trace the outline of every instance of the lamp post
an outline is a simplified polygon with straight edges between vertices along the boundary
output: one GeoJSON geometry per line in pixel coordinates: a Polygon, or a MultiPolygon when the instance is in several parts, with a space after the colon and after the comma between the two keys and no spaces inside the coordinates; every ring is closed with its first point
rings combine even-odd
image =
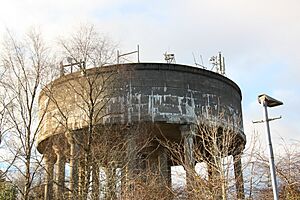
{"type": "Polygon", "coordinates": [[[278,191],[276,177],[274,161],[274,157],[272,145],[270,130],[269,123],[270,119],[268,117],[267,107],[274,107],[279,106],[283,104],[282,102],[275,99],[265,94],[262,94],[258,96],[258,99],[259,103],[263,105],[264,109],[266,126],[267,130],[267,137],[269,149],[269,153],[270,157],[269,158],[270,170],[272,182],[273,192],[274,200],[278,200],[278,191]]]}

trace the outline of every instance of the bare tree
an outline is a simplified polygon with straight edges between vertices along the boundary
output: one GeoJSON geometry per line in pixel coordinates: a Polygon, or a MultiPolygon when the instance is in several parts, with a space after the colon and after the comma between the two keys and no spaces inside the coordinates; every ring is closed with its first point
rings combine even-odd
{"type": "MultiPolygon", "coordinates": [[[[299,142],[295,141],[289,144],[282,140],[282,144],[281,146],[282,150],[280,154],[275,156],[276,165],[275,170],[276,168],[277,179],[279,192],[279,196],[281,199],[294,200],[299,199],[300,192],[299,187],[300,178],[299,173],[300,166],[299,153],[299,142]]],[[[258,145],[255,146],[256,150],[252,156],[252,160],[251,164],[249,168],[251,167],[249,178],[250,178],[249,187],[249,199],[273,199],[273,193],[272,189],[269,165],[269,161],[268,156],[264,150],[258,145]]]]}
{"type": "MultiPolygon", "coordinates": [[[[105,65],[114,63],[116,58],[115,53],[115,46],[107,38],[102,36],[90,25],[85,25],[76,30],[73,35],[66,39],[61,39],[59,42],[62,48],[63,55],[69,63],[65,64],[61,62],[61,75],[60,80],[64,80],[63,85],[58,81],[53,82],[43,89],[43,93],[45,98],[50,100],[48,121],[53,129],[53,135],[57,134],[64,135],[68,140],[70,147],[70,181],[69,190],[71,198],[87,199],[93,187],[93,195],[99,196],[95,190],[99,173],[100,162],[98,145],[103,141],[108,142],[107,131],[101,124],[105,123],[105,118],[108,114],[107,107],[107,103],[111,100],[111,96],[114,91],[112,88],[118,83],[119,73],[119,69],[115,67],[109,68],[103,68],[105,65]],[[67,72],[76,72],[70,74],[67,72]]],[[[44,101],[42,96],[40,104],[44,101]]],[[[107,146],[102,146],[103,150],[107,146]]]]}
{"type": "Polygon", "coordinates": [[[10,163],[13,167],[11,168],[22,176],[24,181],[21,185],[17,185],[17,189],[21,195],[22,199],[30,199],[30,193],[34,182],[35,176],[41,165],[41,156],[37,153],[35,145],[38,132],[42,126],[41,122],[44,116],[42,114],[38,120],[37,104],[39,92],[42,86],[48,79],[50,71],[48,67],[52,64],[49,61],[49,51],[43,41],[42,36],[39,32],[32,30],[26,35],[25,39],[19,40],[9,32],[2,46],[1,61],[1,67],[7,71],[0,81],[1,90],[5,93],[6,100],[1,102],[4,107],[6,104],[6,126],[8,130],[6,134],[9,140],[5,143],[9,145],[7,149],[13,156],[14,163],[10,163]]]}
{"type": "Polygon", "coordinates": [[[92,166],[97,167],[97,162],[95,161],[97,158],[93,149],[93,145],[96,137],[102,132],[97,126],[103,122],[103,118],[105,114],[106,105],[110,98],[112,90],[108,90],[113,88],[116,81],[116,76],[117,72],[114,70],[104,73],[100,70],[102,66],[113,63],[115,58],[115,47],[105,38],[95,31],[94,26],[87,26],[83,26],[73,35],[69,41],[61,42],[64,50],[67,56],[72,58],[76,61],[83,61],[82,72],[86,75],[72,83],[69,81],[69,87],[71,91],[73,90],[74,94],[78,96],[78,103],[75,104],[83,115],[81,119],[82,119],[87,128],[83,132],[81,140],[84,141],[80,148],[83,152],[81,163],[83,170],[81,177],[81,193],[82,199],[87,199],[91,183],[92,166]],[[92,68],[96,69],[88,75],[85,68],[92,68]]]}
{"type": "Polygon", "coordinates": [[[300,197],[300,159],[299,142],[295,142],[292,144],[287,144],[284,140],[283,142],[284,154],[279,156],[279,157],[276,168],[277,174],[278,174],[281,191],[281,194],[282,198],[292,200],[299,199],[300,197]]]}
{"type": "Polygon", "coordinates": [[[107,65],[116,63],[116,53],[115,51],[117,46],[109,38],[104,36],[97,31],[93,25],[86,24],[88,25],[82,25],[77,29],[74,32],[71,36],[63,39],[59,39],[59,43],[62,48],[62,56],[66,58],[71,58],[75,62],[81,61],[85,63],[83,67],[92,68],[97,67],[101,67],[107,65]]]}
{"type": "Polygon", "coordinates": [[[183,192],[180,187],[174,191],[175,197],[179,198],[200,199],[228,199],[243,198],[243,191],[241,191],[243,187],[241,166],[239,160],[245,143],[241,139],[237,128],[230,126],[230,123],[224,123],[225,119],[221,116],[216,120],[210,121],[206,119],[199,119],[198,124],[193,125],[193,130],[188,130],[195,132],[189,136],[193,138],[193,144],[186,144],[186,139],[183,139],[181,143],[175,143],[171,142],[166,139],[159,141],[169,152],[173,161],[176,165],[182,165],[186,172],[186,188],[183,192]],[[195,170],[195,163],[203,163],[202,167],[195,170]]]}

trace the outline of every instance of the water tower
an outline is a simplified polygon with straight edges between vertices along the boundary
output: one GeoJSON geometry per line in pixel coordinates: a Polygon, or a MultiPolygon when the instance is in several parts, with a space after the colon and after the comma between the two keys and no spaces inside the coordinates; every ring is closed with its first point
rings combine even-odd
{"type": "MultiPolygon", "coordinates": [[[[93,133],[92,152],[97,152],[96,147],[102,146],[102,142],[107,140],[114,148],[119,141],[125,147],[120,152],[120,156],[115,156],[116,167],[122,170],[121,174],[126,174],[127,179],[137,175],[150,168],[150,171],[157,171],[161,181],[171,184],[171,166],[180,164],[165,145],[170,144],[177,144],[181,149],[180,153],[184,159],[188,179],[190,171],[186,168],[193,168],[197,162],[204,162],[208,163],[211,158],[211,153],[206,146],[211,146],[209,138],[210,134],[209,130],[216,128],[218,136],[218,146],[222,145],[221,139],[229,138],[220,157],[233,155],[238,198],[243,198],[243,182],[240,156],[244,148],[246,140],[243,130],[241,102],[242,97],[239,87],[231,80],[220,74],[207,70],[190,66],[171,63],[134,63],[130,64],[119,64],[105,67],[89,69],[61,76],[44,88],[39,100],[40,115],[43,119],[43,125],[38,138],[38,150],[45,156],[47,176],[45,193],[46,197],[51,198],[55,189],[55,197],[60,199],[66,187],[79,194],[81,189],[80,182],[82,178],[83,169],[80,164],[80,159],[86,147],[84,144],[90,139],[86,133],[93,133]],[[67,163],[69,167],[69,182],[66,186],[65,169],[67,163]],[[102,133],[110,131],[112,136],[101,137],[102,133]],[[196,158],[195,154],[203,155],[201,159],[196,158]],[[92,102],[91,98],[95,100],[93,106],[87,106],[92,102]],[[94,112],[90,119],[89,112],[94,112]],[[95,89],[94,93],[91,88],[95,89]]],[[[105,160],[101,157],[93,154],[93,160],[99,161],[96,166],[91,166],[91,177],[95,182],[99,181],[93,173],[99,173],[99,166],[105,166],[105,160]]],[[[93,184],[92,193],[99,196],[99,184],[93,184]]],[[[121,186],[127,180],[121,179],[121,186]]]]}

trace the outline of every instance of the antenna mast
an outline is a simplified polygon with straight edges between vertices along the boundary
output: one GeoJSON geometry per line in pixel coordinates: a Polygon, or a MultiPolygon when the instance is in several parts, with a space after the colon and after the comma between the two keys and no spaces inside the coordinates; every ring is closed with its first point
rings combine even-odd
{"type": "Polygon", "coordinates": [[[67,59],[68,64],[64,64],[62,60],[60,63],[60,76],[64,76],[66,72],[65,69],[68,67],[70,67],[70,72],[68,73],[73,73],[73,66],[77,66],[81,71],[82,69],[82,73],[85,73],[86,67],[86,63],[85,61],[81,59],[78,61],[75,59],[71,57],[67,57],[66,59],[67,59]],[[75,62],[72,61],[74,60],[75,62]]]}
{"type": "Polygon", "coordinates": [[[120,54],[119,50],[117,50],[117,64],[119,64],[121,56],[122,57],[126,57],[124,56],[130,55],[136,53],[137,53],[137,60],[139,64],[140,62],[140,56],[139,45],[137,45],[137,49],[138,50],[134,51],[128,53],[120,54]]]}
{"type": "Polygon", "coordinates": [[[212,56],[209,61],[210,61],[213,66],[211,70],[213,71],[215,69],[216,72],[220,74],[225,76],[226,75],[225,72],[225,58],[223,57],[221,52],[219,52],[217,56],[212,56]]]}
{"type": "Polygon", "coordinates": [[[195,57],[194,53],[192,53],[195,65],[198,66],[202,67],[204,69],[208,69],[204,66],[203,62],[202,55],[200,55],[201,64],[197,63],[197,61],[195,57]]]}

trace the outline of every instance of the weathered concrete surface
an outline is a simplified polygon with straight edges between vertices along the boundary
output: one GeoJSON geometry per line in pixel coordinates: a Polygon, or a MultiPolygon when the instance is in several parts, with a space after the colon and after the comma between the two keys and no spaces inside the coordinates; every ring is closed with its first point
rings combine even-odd
{"type": "Polygon", "coordinates": [[[53,135],[57,134],[64,133],[66,127],[73,130],[81,129],[86,127],[88,119],[85,113],[86,105],[85,100],[88,99],[88,85],[86,79],[95,79],[97,83],[97,90],[103,92],[98,95],[99,103],[96,107],[100,113],[94,123],[105,124],[132,124],[142,122],[160,123],[164,126],[173,129],[172,133],[180,137],[179,124],[196,124],[202,120],[218,122],[219,124],[231,127],[241,138],[245,143],[245,136],[243,132],[241,102],[242,97],[239,87],[229,79],[219,74],[206,70],[189,66],[173,64],[149,63],[139,63],[137,64],[124,64],[111,66],[100,68],[89,69],[85,75],[79,72],[67,75],[60,78],[48,85],[40,96],[40,115],[42,116],[46,112],[43,120],[44,126],[39,134],[38,143],[38,147],[41,153],[43,148],[41,144],[53,135]],[[66,121],[62,116],[62,114],[68,117],[66,121]]]}
{"type": "Polygon", "coordinates": [[[220,114],[225,116],[221,119],[227,120],[235,126],[242,130],[241,116],[241,92],[237,85],[225,77],[209,71],[187,66],[170,64],[154,64],[141,64],[135,65],[134,69],[124,81],[120,88],[119,94],[112,96],[107,107],[107,113],[113,113],[105,118],[104,122],[118,121],[125,122],[137,122],[142,121],[161,122],[182,124],[189,123],[196,123],[199,118],[213,119],[220,118],[220,114]],[[113,115],[121,111],[119,116],[113,115]]]}

